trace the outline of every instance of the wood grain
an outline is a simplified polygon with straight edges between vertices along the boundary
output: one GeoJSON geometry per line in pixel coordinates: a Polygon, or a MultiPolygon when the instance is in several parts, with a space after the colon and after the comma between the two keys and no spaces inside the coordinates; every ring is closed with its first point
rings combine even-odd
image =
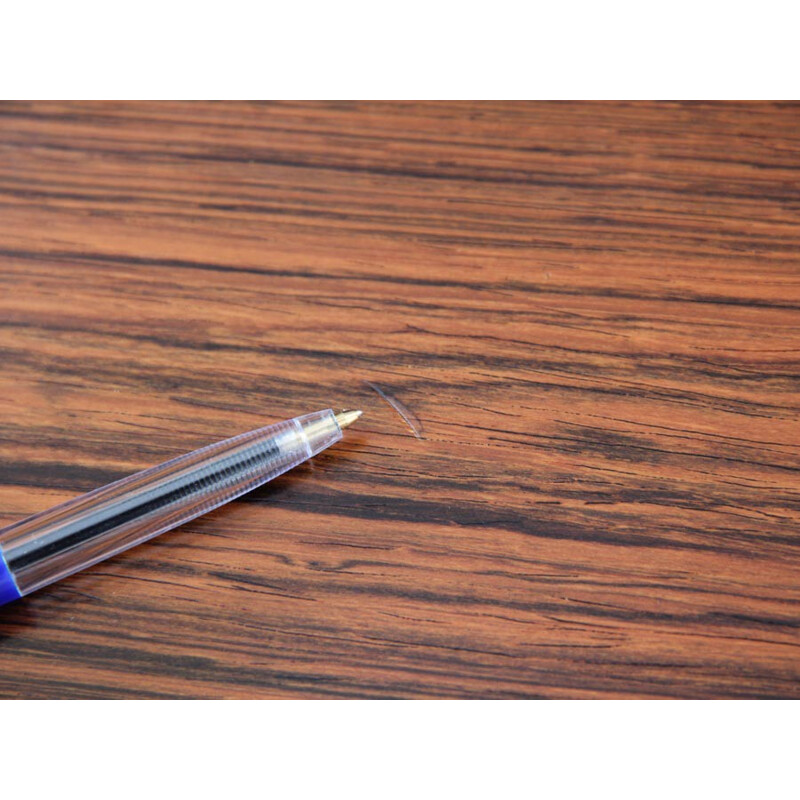
{"type": "Polygon", "coordinates": [[[362,407],[366,415],[338,447],[245,499],[0,611],[0,695],[7,697],[569,697],[800,697],[800,384],[800,106],[792,104],[490,103],[6,103],[0,107],[0,520],[5,524],[170,456],[272,421],[328,406],[362,407]],[[423,426],[419,439],[367,381],[404,404],[423,426]]]}

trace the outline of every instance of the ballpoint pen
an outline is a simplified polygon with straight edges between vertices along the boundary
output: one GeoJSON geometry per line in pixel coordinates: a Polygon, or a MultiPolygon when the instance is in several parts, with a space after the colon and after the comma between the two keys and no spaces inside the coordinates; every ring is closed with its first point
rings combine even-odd
{"type": "Polygon", "coordinates": [[[143,542],[210,511],[269,481],[317,454],[342,438],[342,430],[360,417],[362,411],[345,411],[337,414],[327,409],[260,428],[213,444],[145,470],[29,517],[0,530],[0,604],[16,599],[143,542]]]}

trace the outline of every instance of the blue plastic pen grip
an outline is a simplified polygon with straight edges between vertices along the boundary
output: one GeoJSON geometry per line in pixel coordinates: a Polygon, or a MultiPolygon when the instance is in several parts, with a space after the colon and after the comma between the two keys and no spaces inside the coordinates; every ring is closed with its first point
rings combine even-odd
{"type": "Polygon", "coordinates": [[[0,605],[10,602],[19,598],[21,594],[11,573],[6,562],[1,547],[0,549],[0,605]]]}

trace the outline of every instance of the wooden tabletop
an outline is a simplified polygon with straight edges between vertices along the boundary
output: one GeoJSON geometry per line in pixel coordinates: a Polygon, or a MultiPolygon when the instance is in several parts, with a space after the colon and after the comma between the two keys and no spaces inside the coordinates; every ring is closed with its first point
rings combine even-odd
{"type": "Polygon", "coordinates": [[[158,539],[0,609],[0,694],[4,697],[413,698],[800,697],[800,183],[800,106],[782,104],[490,103],[6,103],[0,109],[0,519],[5,525],[149,465],[239,432],[320,408],[361,407],[365,415],[334,448],[268,486],[158,539]]]}

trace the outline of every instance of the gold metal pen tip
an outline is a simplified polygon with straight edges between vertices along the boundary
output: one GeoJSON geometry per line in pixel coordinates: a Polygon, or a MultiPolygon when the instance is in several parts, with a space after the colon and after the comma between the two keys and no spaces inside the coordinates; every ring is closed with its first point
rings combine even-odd
{"type": "Polygon", "coordinates": [[[340,428],[344,428],[350,425],[363,415],[361,410],[347,410],[335,415],[336,420],[340,428]]]}

